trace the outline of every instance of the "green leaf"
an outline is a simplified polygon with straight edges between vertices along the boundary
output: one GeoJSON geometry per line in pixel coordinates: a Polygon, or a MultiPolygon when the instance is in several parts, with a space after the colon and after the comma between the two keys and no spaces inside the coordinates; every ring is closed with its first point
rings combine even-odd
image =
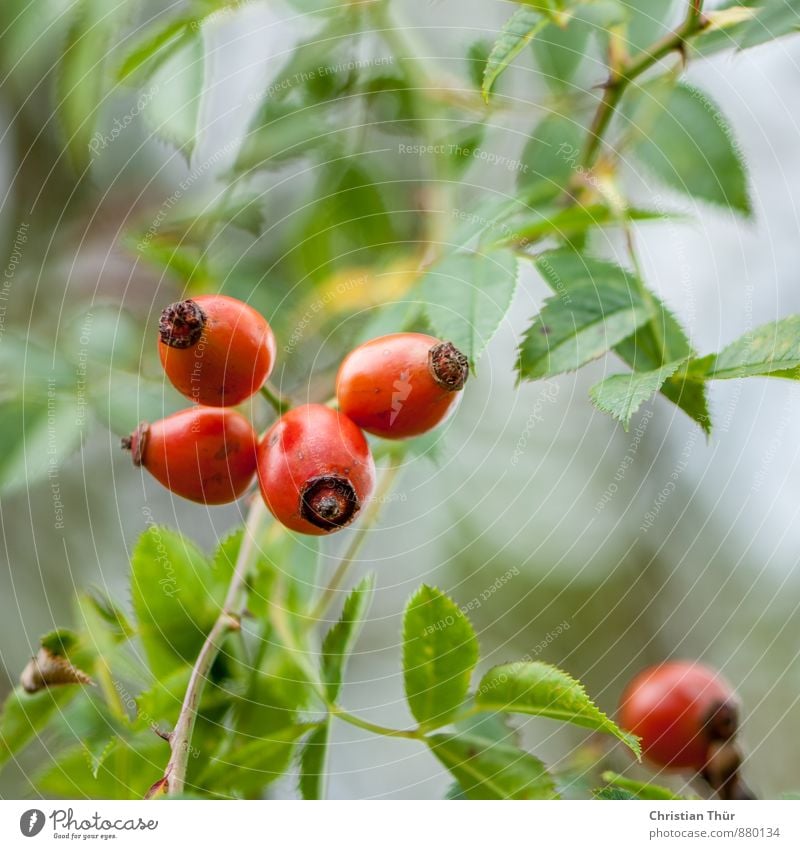
{"type": "Polygon", "coordinates": [[[411,598],[405,610],[403,629],[403,665],[406,696],[412,713],[420,724],[443,725],[456,713],[463,703],[469,687],[472,672],[477,662],[479,653],[478,642],[470,622],[457,605],[438,589],[423,584],[411,598]]]}
{"type": "Polygon", "coordinates": [[[665,788],[655,784],[642,782],[630,779],[611,771],[607,771],[602,774],[602,778],[607,784],[627,792],[635,798],[656,801],[668,800],[673,801],[684,801],[687,797],[680,796],[665,788]]]}
{"type": "MultiPolygon", "coordinates": [[[[650,292],[650,306],[653,311],[653,320],[638,327],[631,336],[614,346],[614,351],[635,371],[647,371],[657,369],[667,362],[693,357],[695,352],[681,326],[669,310],[650,292]],[[655,336],[654,325],[660,329],[660,339],[655,336]]],[[[582,255],[571,249],[546,252],[538,259],[538,268],[547,283],[557,293],[569,293],[571,287],[581,288],[590,285],[610,285],[622,289],[633,285],[629,272],[614,264],[582,255]]],[[[665,382],[661,389],[662,394],[686,412],[708,433],[711,425],[703,381],[687,378],[682,371],[665,382]]]]}
{"type": "Polygon", "coordinates": [[[610,414],[622,423],[624,430],[628,430],[631,418],[641,405],[659,391],[664,382],[676,372],[682,361],[676,361],[652,371],[612,375],[590,389],[590,397],[599,409],[610,414]]]}
{"type": "Polygon", "coordinates": [[[586,47],[591,28],[585,21],[570,19],[565,27],[553,23],[549,24],[532,43],[532,49],[538,65],[549,87],[558,91],[572,92],[571,82],[587,52],[586,47]]]}
{"type": "Polygon", "coordinates": [[[34,694],[27,694],[21,687],[17,687],[6,698],[0,716],[0,768],[22,751],[24,747],[40,734],[57,714],[65,708],[67,704],[83,693],[79,688],[67,687],[42,690],[34,694]]]}
{"type": "Polygon", "coordinates": [[[96,779],[100,769],[118,743],[118,738],[114,737],[96,737],[98,738],[85,741],[83,745],[83,749],[92,777],[96,779]]]}
{"type": "Polygon", "coordinates": [[[705,13],[711,24],[688,41],[689,57],[707,57],[726,49],[741,47],[741,42],[757,11],[753,6],[758,0],[728,0],[718,7],[705,13]]]}
{"type": "Polygon", "coordinates": [[[593,797],[598,800],[607,801],[624,801],[635,800],[636,796],[629,791],[613,786],[607,786],[593,791],[593,797]]]}
{"type": "Polygon", "coordinates": [[[632,150],[638,160],[659,180],[690,197],[728,207],[749,217],[752,211],[744,162],[732,131],[720,109],[705,92],[682,83],[675,85],[658,79],[631,93],[632,150]]]}
{"type": "Polygon", "coordinates": [[[466,60],[468,64],[468,75],[472,84],[479,91],[482,85],[484,70],[492,48],[492,43],[487,39],[481,38],[471,43],[468,48],[466,56],[466,60]]]}
{"type": "Polygon", "coordinates": [[[43,635],[40,639],[40,645],[48,650],[52,654],[61,657],[67,657],[70,651],[74,649],[78,642],[78,635],[74,632],[68,629],[58,629],[43,635]]]}
{"type": "Polygon", "coordinates": [[[272,731],[261,739],[256,739],[212,758],[198,780],[199,785],[213,791],[220,786],[246,794],[256,793],[285,773],[290,764],[295,744],[298,739],[316,726],[307,723],[293,725],[277,731],[272,731]]]}
{"type": "Polygon", "coordinates": [[[345,664],[358,636],[371,600],[374,584],[374,577],[369,575],[356,585],[345,601],[340,619],[328,632],[323,641],[321,655],[322,673],[329,701],[333,703],[337,700],[342,684],[345,664]]]}
{"type": "Polygon", "coordinates": [[[640,758],[641,751],[637,738],[621,729],[595,706],[580,683],[558,668],[541,662],[517,662],[493,667],[483,678],[478,688],[475,700],[477,705],[487,710],[502,711],[547,717],[613,735],[623,742],[640,758]]]}
{"type": "Polygon", "coordinates": [[[479,737],[438,734],[427,738],[431,751],[456,779],[464,795],[470,800],[499,799],[557,799],[555,783],[543,764],[535,757],[515,747],[492,742],[479,737]]]}
{"type": "Polygon", "coordinates": [[[548,23],[548,18],[529,8],[520,8],[511,17],[503,27],[499,36],[493,46],[485,68],[482,87],[483,98],[488,102],[489,96],[495,83],[498,78],[513,60],[523,49],[548,23]]]}
{"type": "Polygon", "coordinates": [[[450,341],[467,356],[473,367],[497,330],[511,305],[517,282],[517,260],[510,251],[494,251],[489,255],[460,253],[452,253],[427,270],[420,283],[419,296],[434,332],[442,339],[450,341]]]}
{"type": "MultiPolygon", "coordinates": [[[[624,27],[623,35],[625,49],[632,55],[647,48],[660,38],[668,34],[674,22],[673,10],[677,0],[660,0],[655,4],[650,0],[616,0],[615,5],[621,8],[624,27]]],[[[590,10],[596,5],[608,5],[610,4],[588,3],[583,7],[590,10]]],[[[603,14],[608,16],[609,12],[603,10],[603,14]]],[[[600,36],[606,36],[605,32],[600,36]]]]}
{"type": "Polygon", "coordinates": [[[630,208],[621,213],[602,203],[595,204],[547,208],[533,214],[522,215],[508,222],[504,229],[507,235],[499,244],[507,243],[527,246],[546,238],[555,238],[568,241],[575,237],[585,235],[590,229],[608,226],[624,226],[629,222],[663,221],[673,217],[659,212],[644,209],[630,208]]]}
{"type": "Polygon", "coordinates": [[[117,72],[117,79],[122,82],[141,82],[156,71],[159,66],[168,59],[174,49],[184,41],[188,28],[196,29],[199,24],[199,18],[192,16],[183,16],[163,23],[160,21],[135,43],[120,62],[117,72]]]}
{"type": "Polygon", "coordinates": [[[261,543],[259,560],[251,584],[248,606],[254,616],[262,620],[270,618],[273,607],[279,609],[289,620],[289,625],[297,637],[307,632],[308,614],[314,592],[317,586],[317,574],[319,558],[319,544],[317,539],[294,533],[276,526],[261,543]]]}
{"type": "Polygon", "coordinates": [[[116,736],[114,744],[95,767],[93,760],[87,757],[86,747],[82,744],[70,748],[58,755],[56,761],[34,776],[34,784],[40,791],[52,796],[64,798],[117,799],[141,799],[147,790],[159,777],[168,753],[167,745],[148,729],[129,739],[116,736]]]}
{"type": "Polygon", "coordinates": [[[798,31],[800,27],[800,0],[766,0],[757,15],[748,25],[741,38],[740,48],[746,48],[758,45],[798,31]]]}
{"type": "Polygon", "coordinates": [[[72,386],[65,389],[55,383],[39,385],[38,394],[6,400],[0,405],[0,431],[4,434],[3,451],[0,457],[0,492],[29,486],[52,475],[53,497],[51,515],[57,527],[63,527],[65,507],[60,498],[58,487],[58,471],[69,456],[79,447],[86,428],[85,413],[81,415],[76,399],[71,393],[72,386]]]}
{"type": "Polygon", "coordinates": [[[633,288],[627,289],[614,285],[609,278],[581,288],[570,287],[567,292],[549,298],[526,332],[519,348],[518,370],[520,379],[533,380],[574,370],[601,356],[630,335],[651,317],[650,309],[633,288]]]}
{"type": "Polygon", "coordinates": [[[80,0],[75,7],[65,46],[58,65],[57,84],[58,113],[66,138],[66,145],[69,157],[76,171],[81,173],[91,164],[90,144],[99,115],[109,91],[111,82],[108,67],[117,34],[128,13],[128,0],[80,0]]]}
{"type": "Polygon", "coordinates": [[[152,526],[141,535],[133,551],[131,561],[131,593],[139,631],[151,669],[158,676],[168,674],[180,666],[183,661],[192,663],[220,611],[229,574],[229,565],[215,569],[205,555],[188,539],[166,527],[152,526]]]}
{"type": "Polygon", "coordinates": [[[202,30],[187,28],[177,43],[171,47],[167,56],[149,77],[150,97],[143,114],[148,124],[158,136],[174,146],[189,160],[197,144],[200,116],[205,84],[205,51],[202,30]]]}
{"type": "Polygon", "coordinates": [[[583,131],[581,125],[573,119],[556,113],[549,113],[533,130],[521,156],[521,168],[517,176],[517,187],[538,202],[555,197],[565,191],[578,166],[583,140],[583,131]]]}
{"type": "Polygon", "coordinates": [[[760,326],[724,348],[720,353],[691,365],[690,373],[706,379],[733,379],[754,376],[776,376],[800,379],[800,315],[795,315],[760,326]]]}
{"type": "Polygon", "coordinates": [[[568,18],[563,14],[565,0],[516,0],[521,4],[529,7],[559,22],[563,25],[568,18]]]}
{"type": "Polygon", "coordinates": [[[300,766],[299,787],[303,800],[319,800],[325,798],[326,759],[328,742],[330,730],[330,720],[327,719],[316,727],[304,743],[300,757],[300,766]]]}

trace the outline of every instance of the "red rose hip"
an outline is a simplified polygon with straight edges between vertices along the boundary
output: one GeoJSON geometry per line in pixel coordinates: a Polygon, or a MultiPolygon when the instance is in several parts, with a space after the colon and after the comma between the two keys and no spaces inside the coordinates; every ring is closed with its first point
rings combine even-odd
{"type": "Polygon", "coordinates": [[[375,479],[375,466],[366,439],[360,429],[346,416],[323,405],[309,404],[292,409],[281,417],[264,436],[258,451],[258,478],[264,500],[269,509],[280,522],[292,530],[313,535],[321,535],[339,530],[355,518],[373,491],[375,479]]]}
{"type": "Polygon", "coordinates": [[[133,434],[122,441],[123,447],[131,451],[134,464],[145,468],[162,484],[176,494],[193,501],[213,505],[234,501],[245,491],[253,479],[256,470],[258,438],[250,423],[236,411],[222,408],[194,407],[177,413],[152,424],[142,423],[133,434]]]}
{"type": "Polygon", "coordinates": [[[340,409],[364,430],[384,438],[402,439],[425,433],[444,421],[456,407],[468,375],[468,359],[451,344],[421,333],[397,333],[373,339],[352,351],[342,363],[337,376],[336,392],[340,409]]]}
{"type": "Polygon", "coordinates": [[[239,300],[221,295],[204,295],[170,305],[162,313],[159,324],[159,355],[164,369],[171,383],[185,396],[198,404],[213,406],[233,406],[242,402],[259,390],[271,373],[275,362],[276,346],[274,335],[267,321],[256,310],[239,300]]]}
{"type": "Polygon", "coordinates": [[[620,722],[624,728],[640,737],[644,755],[654,764],[671,769],[690,769],[698,772],[704,769],[709,759],[712,745],[733,738],[738,728],[739,703],[729,685],[713,670],[699,663],[672,661],[645,669],[630,682],[621,699],[620,722]]]}

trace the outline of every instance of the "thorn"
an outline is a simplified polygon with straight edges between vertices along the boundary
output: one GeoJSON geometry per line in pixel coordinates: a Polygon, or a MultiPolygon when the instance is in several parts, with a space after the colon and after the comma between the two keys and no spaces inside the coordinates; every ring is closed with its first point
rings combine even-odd
{"type": "Polygon", "coordinates": [[[233,631],[240,631],[242,626],[241,623],[241,616],[232,614],[228,613],[230,614],[226,614],[225,625],[228,630],[233,631]]]}
{"type": "Polygon", "coordinates": [[[160,729],[155,725],[151,725],[152,731],[159,737],[171,744],[174,732],[165,732],[160,729]]]}

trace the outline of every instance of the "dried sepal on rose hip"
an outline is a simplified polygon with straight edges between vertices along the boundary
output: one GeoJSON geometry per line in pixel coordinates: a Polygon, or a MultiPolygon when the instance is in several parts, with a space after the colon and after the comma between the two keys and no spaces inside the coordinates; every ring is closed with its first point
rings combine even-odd
{"type": "Polygon", "coordinates": [[[367,441],[360,429],[346,416],[323,405],[309,404],[292,409],[281,417],[265,435],[259,447],[258,477],[262,495],[268,508],[279,521],[292,530],[311,535],[322,535],[339,530],[354,520],[372,493],[375,481],[375,467],[367,441]]]}
{"type": "Polygon", "coordinates": [[[151,424],[143,423],[128,437],[122,440],[123,447],[131,451],[134,464],[145,468],[162,484],[176,494],[193,501],[210,505],[229,503],[242,495],[253,480],[256,469],[258,437],[248,420],[234,410],[210,407],[194,407],[177,413],[151,424]]]}
{"type": "Polygon", "coordinates": [[[173,304],[164,309],[160,318],[158,348],[163,367],[171,383],[185,396],[198,404],[210,406],[234,406],[244,401],[260,389],[271,373],[275,362],[276,346],[274,335],[266,319],[253,308],[239,300],[224,295],[203,295],[173,304]]]}
{"type": "Polygon", "coordinates": [[[732,740],[738,730],[740,705],[730,685],[713,669],[696,662],[672,661],[644,669],[629,684],[621,697],[620,722],[625,729],[641,737],[642,751],[648,760],[661,767],[678,770],[682,769],[700,772],[706,767],[714,744],[732,740]]]}
{"type": "Polygon", "coordinates": [[[35,656],[31,658],[21,673],[20,684],[25,692],[33,694],[47,688],[73,684],[90,685],[94,683],[88,674],[74,665],[68,656],[76,641],[71,632],[61,630],[53,632],[42,637],[40,646],[35,656]]]}
{"type": "Polygon", "coordinates": [[[455,409],[469,373],[468,359],[449,342],[443,342],[429,335],[418,333],[396,333],[374,339],[353,350],[342,363],[337,376],[336,389],[339,408],[364,430],[384,438],[401,439],[424,434],[444,421],[455,409]]]}

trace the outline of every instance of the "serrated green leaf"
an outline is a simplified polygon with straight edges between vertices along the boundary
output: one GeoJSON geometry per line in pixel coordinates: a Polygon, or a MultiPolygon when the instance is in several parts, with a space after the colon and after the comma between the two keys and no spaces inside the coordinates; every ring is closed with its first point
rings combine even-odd
{"type": "Polygon", "coordinates": [[[535,662],[518,662],[497,666],[488,671],[479,685],[475,699],[477,705],[487,710],[502,711],[547,717],[613,735],[627,745],[640,758],[641,750],[636,737],[624,731],[595,706],[580,683],[563,671],[546,663],[535,662]]]}
{"type": "Polygon", "coordinates": [[[526,752],[515,747],[492,742],[480,737],[439,734],[427,738],[431,751],[455,778],[465,797],[472,800],[497,799],[551,799],[558,798],[554,781],[541,761],[526,752]]]}
{"type": "Polygon", "coordinates": [[[477,662],[479,653],[477,638],[469,621],[457,605],[438,589],[423,584],[411,598],[405,610],[403,629],[403,661],[405,692],[412,713],[420,724],[444,725],[461,707],[468,691],[472,672],[477,662]]]}
{"type": "Polygon", "coordinates": [[[750,21],[743,33],[740,42],[740,48],[752,47],[800,30],[800,0],[766,0],[754,19],[750,21]]]}
{"type": "Polygon", "coordinates": [[[304,743],[300,757],[300,766],[299,787],[303,800],[319,800],[325,798],[326,761],[328,742],[330,730],[330,720],[328,719],[317,726],[304,743]]]}
{"type": "Polygon", "coordinates": [[[79,0],[75,7],[65,46],[58,65],[57,84],[58,113],[66,138],[66,147],[75,170],[82,173],[91,163],[90,144],[100,112],[111,85],[111,75],[108,67],[115,40],[121,25],[128,15],[129,5],[127,0],[79,0]]]}
{"type": "Polygon", "coordinates": [[[332,704],[337,700],[342,683],[345,665],[357,638],[370,603],[374,586],[374,576],[368,575],[357,584],[346,599],[339,621],[329,630],[322,643],[321,658],[322,676],[326,686],[327,697],[332,704]]]}
{"type": "Polygon", "coordinates": [[[636,798],[644,800],[655,800],[685,801],[687,797],[679,796],[668,789],[655,784],[642,782],[627,778],[611,771],[607,771],[602,774],[602,780],[614,787],[629,793],[636,798]]]}
{"type": "Polygon", "coordinates": [[[690,373],[706,379],[734,379],[753,376],[776,376],[800,379],[800,315],[794,315],[783,319],[760,326],[724,348],[720,353],[697,362],[690,369],[690,373]]]}
{"type": "Polygon", "coordinates": [[[99,737],[96,739],[90,740],[83,743],[83,749],[92,777],[96,779],[99,771],[101,767],[116,746],[118,741],[118,737],[105,738],[99,737]]]}
{"type": "Polygon", "coordinates": [[[517,185],[522,192],[530,196],[535,203],[555,197],[565,191],[578,166],[584,135],[581,125],[574,119],[552,112],[534,127],[524,148],[520,159],[521,167],[517,175],[517,185]]]}
{"type": "Polygon", "coordinates": [[[150,89],[148,102],[144,109],[143,114],[148,124],[156,135],[179,150],[188,161],[191,157],[197,144],[202,103],[205,85],[205,51],[202,29],[186,28],[180,38],[170,49],[166,57],[149,77],[150,89]]]}
{"type": "Polygon", "coordinates": [[[497,330],[511,305],[517,282],[517,260],[510,251],[495,251],[490,254],[453,253],[427,270],[420,283],[419,298],[423,303],[425,312],[435,333],[443,340],[451,341],[469,360],[473,367],[497,330]]]}
{"type": "MultiPolygon", "coordinates": [[[[695,352],[685,333],[674,316],[654,294],[650,293],[650,307],[653,312],[652,320],[638,327],[631,336],[614,346],[614,350],[632,370],[645,371],[657,369],[667,362],[693,357],[695,352]],[[654,325],[660,329],[659,337],[655,336],[654,325]]],[[[596,281],[623,289],[633,285],[629,272],[611,263],[582,255],[571,249],[563,249],[542,254],[536,263],[544,279],[555,292],[569,292],[572,287],[580,288],[589,285],[597,285],[596,281]]],[[[661,389],[662,394],[682,409],[702,427],[706,433],[710,432],[711,422],[706,399],[705,385],[702,381],[683,377],[682,372],[665,382],[661,389]]]]}
{"type": "Polygon", "coordinates": [[[207,634],[219,613],[224,598],[227,574],[216,571],[202,551],[190,540],[166,527],[152,526],[141,535],[133,551],[131,561],[131,594],[139,632],[150,665],[155,675],[168,675],[184,662],[193,663],[207,634]]]}
{"type": "Polygon", "coordinates": [[[599,409],[610,414],[622,423],[624,430],[628,430],[631,418],[645,401],[657,393],[666,380],[676,372],[682,361],[676,361],[652,371],[613,375],[590,388],[590,397],[599,409]]]}
{"type": "Polygon", "coordinates": [[[631,149],[638,160],[659,180],[690,197],[727,207],[748,216],[752,211],[744,162],[727,120],[717,105],[705,92],[682,83],[675,85],[660,78],[632,92],[630,97],[631,149]]]}
{"type": "Polygon", "coordinates": [[[61,628],[44,635],[40,638],[40,645],[48,650],[51,654],[62,657],[67,657],[71,650],[75,648],[78,642],[78,635],[71,630],[61,628]]]}
{"type": "Polygon", "coordinates": [[[630,335],[651,317],[650,309],[633,290],[625,291],[598,281],[597,285],[570,289],[567,296],[556,295],[548,299],[525,333],[519,348],[518,370],[520,379],[533,380],[572,371],[601,356],[630,335]]]}
{"type": "Polygon", "coordinates": [[[511,17],[502,28],[501,32],[493,46],[485,67],[482,88],[483,97],[487,101],[494,85],[498,78],[513,60],[523,49],[548,23],[548,18],[529,8],[520,8],[511,17]]]}

